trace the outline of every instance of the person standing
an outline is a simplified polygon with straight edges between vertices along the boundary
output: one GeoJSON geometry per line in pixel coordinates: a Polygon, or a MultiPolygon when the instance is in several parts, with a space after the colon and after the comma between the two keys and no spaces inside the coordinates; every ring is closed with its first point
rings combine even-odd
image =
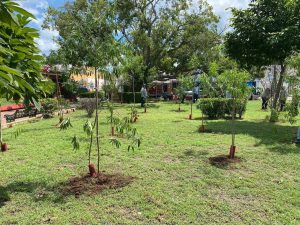
{"type": "Polygon", "coordinates": [[[199,96],[199,84],[198,84],[194,86],[193,91],[193,103],[194,103],[198,100],[199,96]]]}
{"type": "Polygon", "coordinates": [[[146,87],[147,86],[143,85],[140,92],[141,92],[141,107],[144,107],[146,99],[148,96],[147,89],[146,91],[146,87]]]}
{"type": "Polygon", "coordinates": [[[266,110],[267,109],[269,100],[271,96],[271,92],[270,88],[266,88],[263,93],[262,96],[262,110],[266,110]]]}

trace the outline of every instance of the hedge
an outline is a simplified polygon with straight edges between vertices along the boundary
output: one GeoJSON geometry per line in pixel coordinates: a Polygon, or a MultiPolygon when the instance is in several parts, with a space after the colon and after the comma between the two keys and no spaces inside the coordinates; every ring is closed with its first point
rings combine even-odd
{"type": "MultiPolygon", "coordinates": [[[[134,101],[134,97],[133,92],[124,92],[123,95],[123,102],[126,103],[133,103],[134,101]]],[[[139,92],[135,92],[135,102],[137,103],[141,102],[141,93],[139,92]]]]}
{"type": "MultiPolygon", "coordinates": [[[[233,99],[217,98],[203,98],[205,99],[201,99],[199,104],[198,107],[202,110],[203,114],[207,116],[211,119],[216,119],[223,118],[226,116],[231,116],[233,104],[233,99]]],[[[237,100],[236,111],[236,116],[238,115],[239,118],[242,118],[246,110],[247,100],[237,100]]]]}
{"type": "MultiPolygon", "coordinates": [[[[96,92],[94,91],[92,92],[80,93],[79,96],[81,98],[95,98],[96,94],[96,92]]],[[[104,93],[103,91],[99,91],[98,96],[100,99],[104,99],[104,93]]]]}

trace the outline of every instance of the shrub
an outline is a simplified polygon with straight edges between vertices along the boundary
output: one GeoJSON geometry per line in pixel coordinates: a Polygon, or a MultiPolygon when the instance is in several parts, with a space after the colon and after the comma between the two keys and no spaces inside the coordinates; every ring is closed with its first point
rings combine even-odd
{"type": "MultiPolygon", "coordinates": [[[[237,101],[237,105],[234,107],[236,108],[235,113],[235,117],[237,117],[237,114],[240,119],[241,119],[245,112],[246,112],[247,100],[241,99],[239,100],[235,100],[237,101]]],[[[232,114],[233,106],[233,100],[231,99],[226,99],[225,113],[226,115],[230,115],[232,114]]]]}
{"type": "MultiPolygon", "coordinates": [[[[198,107],[202,110],[203,114],[207,116],[211,119],[216,119],[223,118],[227,115],[231,116],[233,104],[232,105],[233,101],[232,99],[218,98],[203,98],[205,99],[201,99],[199,104],[198,107]]],[[[244,114],[246,110],[247,101],[245,100],[239,100],[237,105],[236,106],[236,115],[238,115],[241,119],[244,114]]]]}
{"type": "Polygon", "coordinates": [[[208,116],[211,119],[215,119],[220,118],[225,116],[225,103],[226,99],[222,98],[207,98],[205,99],[201,99],[198,108],[200,108],[204,115],[208,116]]]}
{"type": "MultiPolygon", "coordinates": [[[[123,102],[126,103],[133,103],[134,101],[134,97],[133,92],[124,92],[123,95],[123,102]]],[[[141,96],[140,92],[135,92],[135,101],[136,103],[141,102],[141,96]]]]}
{"type": "Polygon", "coordinates": [[[43,99],[41,102],[41,112],[43,116],[43,118],[48,119],[48,118],[52,118],[54,115],[54,113],[57,108],[57,103],[58,105],[57,99],[52,99],[48,98],[50,99],[43,99]]]}
{"type": "MultiPolygon", "coordinates": [[[[87,114],[87,115],[90,119],[93,115],[93,114],[96,109],[95,98],[83,98],[79,100],[80,105],[80,109],[82,109],[86,110],[87,114]]],[[[99,103],[101,107],[102,103],[99,99],[99,103]]]]}
{"type": "MultiPolygon", "coordinates": [[[[81,93],[79,95],[80,98],[95,98],[96,96],[96,95],[95,91],[91,92],[81,93]]],[[[99,91],[98,95],[99,99],[104,100],[105,96],[104,92],[103,91],[99,91]]]]}

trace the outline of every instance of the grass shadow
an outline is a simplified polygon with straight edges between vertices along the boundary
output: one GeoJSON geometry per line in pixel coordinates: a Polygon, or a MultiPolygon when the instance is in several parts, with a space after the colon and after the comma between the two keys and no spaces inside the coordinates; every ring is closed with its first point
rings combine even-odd
{"type": "Polygon", "coordinates": [[[178,109],[173,109],[169,111],[171,112],[175,112],[180,113],[187,112],[187,110],[182,110],[181,108],[180,112],[178,109]]]}
{"type": "Polygon", "coordinates": [[[45,189],[46,185],[45,183],[26,182],[18,181],[17,182],[13,182],[9,184],[6,186],[0,186],[0,208],[4,206],[5,206],[5,204],[11,200],[10,195],[14,195],[17,193],[27,193],[32,196],[35,200],[36,196],[36,191],[39,189],[45,189]]]}
{"type": "Polygon", "coordinates": [[[196,158],[196,159],[205,157],[206,156],[210,153],[209,152],[204,150],[205,151],[196,151],[193,149],[187,149],[182,153],[184,154],[178,157],[183,158],[196,158]]]}
{"type": "MultiPolygon", "coordinates": [[[[297,130],[297,126],[292,126],[280,125],[275,123],[271,123],[263,121],[258,122],[242,121],[236,121],[235,126],[236,134],[238,135],[240,134],[252,136],[258,140],[255,144],[256,147],[261,145],[265,145],[272,151],[283,154],[296,153],[300,153],[300,146],[294,144],[295,139],[297,130]]],[[[231,134],[231,121],[226,121],[214,121],[209,123],[207,127],[215,133],[231,134]]]]}
{"type": "Polygon", "coordinates": [[[153,103],[147,103],[146,106],[148,108],[160,108],[160,105],[153,103]]]}
{"type": "Polygon", "coordinates": [[[0,186],[0,208],[4,206],[11,201],[11,197],[19,193],[25,193],[29,195],[35,202],[44,201],[63,204],[66,203],[67,198],[71,196],[78,197],[82,195],[93,195],[98,194],[105,190],[110,189],[116,189],[124,187],[128,185],[133,182],[136,178],[135,177],[127,176],[120,174],[100,174],[95,178],[88,175],[83,175],[76,177],[71,177],[65,181],[55,184],[51,186],[43,182],[35,182],[21,181],[13,182],[5,186],[0,186]]]}
{"type": "Polygon", "coordinates": [[[233,158],[235,159],[230,159],[229,156],[225,155],[219,155],[221,156],[211,157],[209,158],[209,162],[211,165],[216,167],[220,169],[225,169],[225,170],[229,169],[233,169],[234,168],[233,166],[234,164],[242,162],[242,159],[238,157],[233,158]]]}

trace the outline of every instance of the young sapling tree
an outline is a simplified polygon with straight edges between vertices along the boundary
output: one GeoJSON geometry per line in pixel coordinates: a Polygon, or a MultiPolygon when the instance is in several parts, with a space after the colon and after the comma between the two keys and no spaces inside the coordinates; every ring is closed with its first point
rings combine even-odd
{"type": "MultiPolygon", "coordinates": [[[[186,95],[186,92],[192,90],[194,86],[194,81],[192,76],[188,75],[184,76],[185,75],[180,75],[178,81],[178,86],[176,89],[176,93],[180,99],[179,100],[179,107],[178,111],[180,112],[181,108],[180,107],[181,103],[183,102],[186,95]]],[[[190,103],[190,112],[189,117],[190,121],[192,119],[193,107],[193,98],[190,103]]]]}
{"type": "MultiPolygon", "coordinates": [[[[217,82],[218,82],[220,87],[231,96],[232,111],[231,112],[231,121],[232,139],[229,156],[232,160],[235,156],[236,146],[236,131],[235,122],[237,110],[237,107],[239,102],[247,100],[248,97],[251,91],[249,87],[247,86],[247,82],[250,78],[249,73],[245,71],[241,71],[237,69],[232,69],[234,70],[227,70],[222,73],[218,78],[219,78],[217,82]]],[[[229,101],[227,101],[227,104],[229,104],[229,101]]]]}

